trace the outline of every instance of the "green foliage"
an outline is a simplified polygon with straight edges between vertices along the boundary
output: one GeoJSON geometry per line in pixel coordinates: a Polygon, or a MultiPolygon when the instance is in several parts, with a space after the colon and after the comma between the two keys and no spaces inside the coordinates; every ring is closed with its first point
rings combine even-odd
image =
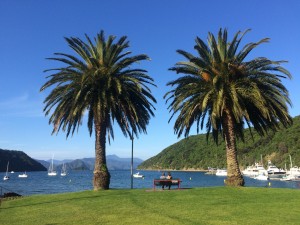
{"type": "Polygon", "coordinates": [[[92,224],[112,225],[121,224],[139,224],[148,225],[152,224],[177,225],[181,224],[192,225],[198,224],[225,225],[233,224],[254,225],[262,224],[267,225],[298,224],[300,219],[300,192],[297,190],[286,189],[258,188],[233,188],[215,187],[213,188],[197,188],[188,190],[176,191],[146,191],[141,189],[137,190],[111,190],[104,192],[96,192],[88,191],[76,193],[49,195],[32,196],[19,199],[4,201],[1,206],[0,213],[2,213],[0,220],[1,225],[8,225],[57,224],[83,224],[87,225],[92,224]]]}
{"type": "MultiPolygon", "coordinates": [[[[168,108],[171,113],[171,119],[176,117],[174,127],[175,133],[180,137],[181,135],[188,136],[192,126],[196,126],[198,131],[206,128],[207,132],[212,134],[216,142],[218,142],[219,135],[223,133],[240,138],[244,138],[243,130],[244,124],[251,125],[259,134],[264,135],[268,129],[277,130],[280,123],[286,127],[290,125],[292,119],[288,113],[288,105],[292,105],[289,96],[288,91],[281,82],[281,78],[291,78],[291,74],[280,65],[286,61],[274,61],[263,57],[259,57],[252,59],[248,59],[247,55],[262,43],[268,42],[268,37],[254,43],[249,43],[240,48],[240,44],[244,36],[249,30],[247,30],[243,33],[239,31],[234,36],[232,40],[228,39],[227,29],[220,29],[217,36],[209,32],[207,40],[208,44],[197,36],[194,47],[196,54],[194,55],[183,50],[176,50],[186,60],[177,62],[170,70],[175,71],[178,78],[167,83],[173,89],[168,91],[165,96],[169,105],[168,108]]],[[[226,143],[230,145],[234,143],[226,143]]]]}
{"type": "MultiPolygon", "coordinates": [[[[168,147],[157,155],[145,161],[139,165],[138,169],[175,169],[179,170],[190,169],[197,169],[202,170],[208,167],[226,167],[226,158],[225,145],[224,141],[220,141],[219,145],[215,144],[212,138],[206,139],[206,134],[199,134],[184,139],[168,147]]],[[[276,166],[284,168],[285,164],[289,167],[289,155],[291,155],[293,160],[293,164],[300,166],[300,116],[298,116],[293,119],[293,125],[287,128],[282,128],[276,132],[271,131],[266,135],[261,137],[258,133],[253,132],[253,139],[248,128],[245,131],[245,142],[239,141],[237,143],[239,165],[243,168],[254,163],[260,161],[262,154],[264,163],[267,163],[267,160],[271,160],[276,166]]]]}
{"type": "MultiPolygon", "coordinates": [[[[51,91],[44,101],[45,105],[44,110],[46,116],[50,114],[49,123],[54,125],[53,133],[57,133],[61,130],[65,131],[67,137],[77,131],[82,123],[84,115],[87,115],[87,125],[90,135],[95,131],[96,137],[95,149],[97,154],[96,161],[96,168],[101,161],[105,161],[105,150],[106,139],[114,138],[113,123],[117,123],[125,136],[132,136],[142,132],[146,133],[146,128],[150,119],[154,114],[156,100],[150,91],[150,86],[155,86],[153,78],[148,75],[146,70],[135,67],[135,64],[150,59],[147,55],[143,54],[132,56],[130,51],[128,51],[129,45],[126,35],[117,40],[115,36],[111,35],[106,39],[102,30],[94,39],[94,42],[85,34],[86,41],[73,37],[65,38],[70,48],[74,50],[73,55],[62,53],[55,53],[56,57],[48,59],[58,62],[63,63],[63,67],[45,70],[51,72],[46,83],[41,87],[40,91],[44,91],[50,89],[51,91]]],[[[100,181],[98,185],[94,181],[94,187],[103,185],[100,181]]],[[[101,171],[107,170],[105,165],[105,169],[101,171]]]]}
{"type": "Polygon", "coordinates": [[[84,114],[87,114],[87,125],[91,136],[93,129],[101,129],[101,133],[107,135],[109,139],[114,137],[113,128],[113,122],[116,121],[125,136],[130,135],[132,131],[136,136],[139,132],[145,132],[151,116],[154,116],[154,104],[157,101],[151,93],[150,87],[155,86],[153,78],[148,75],[146,70],[135,67],[135,64],[149,59],[148,55],[142,54],[132,56],[130,51],[128,51],[129,45],[126,35],[117,40],[115,36],[111,35],[106,39],[103,30],[94,38],[94,42],[86,35],[86,41],[73,37],[65,38],[70,48],[74,51],[74,55],[62,53],[55,53],[55,57],[49,59],[63,64],[63,67],[45,70],[50,73],[47,82],[41,87],[40,91],[51,90],[50,94],[44,100],[45,105],[44,110],[46,116],[50,114],[49,123],[54,125],[53,133],[59,132],[61,129],[66,132],[67,137],[77,131],[82,123],[84,114]]]}

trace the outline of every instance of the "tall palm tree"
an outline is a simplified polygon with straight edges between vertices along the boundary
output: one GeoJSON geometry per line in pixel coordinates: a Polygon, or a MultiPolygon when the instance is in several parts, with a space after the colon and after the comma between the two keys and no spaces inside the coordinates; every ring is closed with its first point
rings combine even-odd
{"type": "Polygon", "coordinates": [[[244,180],[241,174],[238,164],[236,142],[237,138],[244,140],[243,130],[245,122],[250,129],[254,128],[260,135],[264,135],[269,129],[276,130],[279,128],[279,123],[286,127],[292,123],[292,119],[289,115],[287,105],[291,105],[287,90],[281,82],[280,78],[291,78],[291,74],[287,70],[279,65],[286,61],[276,61],[270,60],[264,57],[260,57],[249,60],[246,58],[253,49],[262,43],[268,42],[268,38],[263,39],[258,42],[246,44],[240,51],[239,46],[243,37],[249,30],[243,33],[237,32],[231,41],[228,41],[227,30],[220,29],[217,38],[211,33],[208,34],[208,46],[197,36],[194,48],[197,52],[197,57],[183,50],[176,50],[179,54],[185,57],[186,61],[177,62],[170,70],[183,74],[181,77],[168,83],[172,88],[165,96],[171,115],[170,121],[173,117],[177,116],[174,126],[175,133],[180,137],[183,133],[187,137],[193,124],[196,123],[197,133],[205,125],[207,133],[207,139],[211,132],[214,139],[218,144],[218,136],[222,135],[225,141],[226,146],[227,168],[228,173],[226,184],[230,186],[244,186],[244,180]]]}
{"type": "Polygon", "coordinates": [[[109,189],[110,176],[106,163],[106,139],[114,138],[113,127],[113,122],[116,120],[125,137],[133,135],[138,136],[138,133],[142,132],[146,133],[146,128],[155,109],[153,103],[156,103],[156,99],[152,96],[149,85],[155,86],[154,81],[148,74],[146,70],[135,68],[133,64],[145,60],[149,60],[148,56],[144,54],[133,56],[128,56],[132,53],[125,50],[130,46],[126,36],[121,37],[119,40],[115,41],[115,37],[110,35],[106,41],[103,30],[94,38],[94,42],[85,34],[86,42],[74,37],[69,38],[65,38],[70,48],[75,52],[75,56],[63,53],[54,53],[58,57],[48,59],[61,62],[65,66],[58,68],[46,70],[53,73],[47,77],[48,81],[41,87],[41,92],[51,87],[51,91],[44,101],[45,105],[44,111],[46,116],[51,113],[49,123],[54,125],[53,133],[57,133],[61,129],[66,132],[67,137],[75,132],[82,123],[84,115],[87,115],[87,124],[90,135],[95,131],[95,159],[94,176],[93,180],[94,190],[109,189]]]}

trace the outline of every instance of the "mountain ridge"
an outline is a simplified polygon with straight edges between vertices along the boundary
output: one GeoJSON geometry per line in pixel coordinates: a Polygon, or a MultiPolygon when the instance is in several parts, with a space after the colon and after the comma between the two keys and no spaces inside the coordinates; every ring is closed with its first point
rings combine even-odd
{"type": "MultiPolygon", "coordinates": [[[[21,172],[28,171],[26,172],[35,171],[47,171],[50,165],[51,159],[47,160],[42,160],[34,159],[27,155],[25,152],[17,150],[9,150],[0,148],[0,172],[6,172],[7,163],[9,160],[9,171],[21,172]]],[[[61,170],[63,162],[65,163],[68,170],[93,170],[94,166],[95,158],[91,157],[89,158],[78,159],[72,160],[68,159],[62,160],[54,160],[54,166],[57,170],[61,170]]],[[[126,170],[130,169],[131,165],[131,158],[121,158],[115,155],[107,155],[107,162],[109,170],[126,170]]],[[[143,160],[138,158],[134,158],[133,168],[135,169],[143,160]]]]}
{"type": "MultiPolygon", "coordinates": [[[[131,158],[123,158],[119,157],[116,155],[107,155],[106,157],[108,169],[111,170],[129,170],[131,167],[131,158]]],[[[95,158],[93,157],[87,157],[89,158],[76,159],[70,162],[65,162],[67,170],[93,170],[94,168],[95,158]]],[[[136,169],[139,164],[143,162],[143,160],[138,158],[133,158],[133,168],[136,169]]],[[[44,161],[46,160],[37,160],[47,168],[49,168],[50,162],[50,160],[44,161]]],[[[62,166],[62,163],[54,163],[54,167],[58,170],[61,170],[62,166]]],[[[66,160],[61,160],[61,162],[65,161],[66,160]]]]}

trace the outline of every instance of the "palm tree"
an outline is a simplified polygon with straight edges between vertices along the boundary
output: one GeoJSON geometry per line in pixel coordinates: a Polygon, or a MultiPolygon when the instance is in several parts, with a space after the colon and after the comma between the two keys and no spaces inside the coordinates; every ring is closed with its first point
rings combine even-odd
{"type": "Polygon", "coordinates": [[[95,130],[95,159],[94,176],[93,180],[94,190],[109,189],[110,177],[106,162],[106,139],[114,138],[113,123],[116,120],[125,137],[131,137],[131,133],[136,136],[141,132],[146,133],[146,128],[155,109],[153,103],[156,103],[156,99],[152,96],[149,85],[155,86],[154,81],[148,74],[146,70],[135,68],[133,64],[145,60],[149,60],[148,56],[144,54],[133,56],[128,56],[132,53],[125,50],[130,46],[126,36],[121,37],[119,40],[115,41],[115,37],[110,35],[106,41],[103,30],[94,38],[94,42],[86,35],[86,42],[74,37],[69,38],[65,38],[70,48],[76,53],[75,56],[63,53],[54,53],[58,57],[48,59],[62,62],[64,67],[46,70],[45,72],[50,72],[54,73],[47,77],[48,81],[41,87],[41,91],[52,87],[51,91],[44,101],[45,105],[44,111],[46,116],[50,114],[49,124],[54,124],[53,133],[57,133],[61,129],[66,132],[67,137],[75,132],[80,126],[85,115],[87,115],[87,125],[91,136],[95,130]]]}
{"type": "Polygon", "coordinates": [[[222,135],[225,141],[228,173],[226,185],[233,186],[244,186],[244,180],[241,174],[238,163],[237,156],[236,139],[244,140],[243,130],[245,122],[250,129],[253,128],[261,135],[267,134],[268,129],[277,130],[281,124],[286,127],[292,123],[292,119],[289,115],[287,105],[291,105],[287,90],[281,82],[280,78],[291,78],[291,74],[287,70],[279,65],[286,61],[275,61],[262,57],[255,58],[246,62],[248,54],[256,47],[262,43],[268,42],[268,38],[263,39],[258,42],[246,44],[241,50],[237,50],[243,37],[249,30],[243,33],[237,32],[230,43],[227,39],[227,30],[220,29],[216,39],[212,33],[208,33],[208,46],[197,36],[194,48],[197,52],[197,57],[183,50],[176,50],[179,54],[185,57],[186,61],[182,61],[175,64],[170,70],[183,74],[181,77],[168,83],[172,88],[165,96],[171,115],[170,121],[173,117],[177,116],[174,126],[174,131],[179,137],[183,134],[187,137],[193,124],[196,123],[197,133],[205,125],[208,139],[210,132],[217,144],[218,142],[218,136],[222,135]]]}

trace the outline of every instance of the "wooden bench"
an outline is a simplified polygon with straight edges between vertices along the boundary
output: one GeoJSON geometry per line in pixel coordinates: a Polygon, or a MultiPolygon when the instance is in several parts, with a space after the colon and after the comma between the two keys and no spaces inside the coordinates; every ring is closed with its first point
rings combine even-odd
{"type": "Polygon", "coordinates": [[[157,185],[158,186],[163,186],[167,187],[172,186],[177,186],[177,189],[180,189],[180,183],[183,182],[179,179],[154,179],[153,182],[153,188],[155,191],[157,185]]]}

